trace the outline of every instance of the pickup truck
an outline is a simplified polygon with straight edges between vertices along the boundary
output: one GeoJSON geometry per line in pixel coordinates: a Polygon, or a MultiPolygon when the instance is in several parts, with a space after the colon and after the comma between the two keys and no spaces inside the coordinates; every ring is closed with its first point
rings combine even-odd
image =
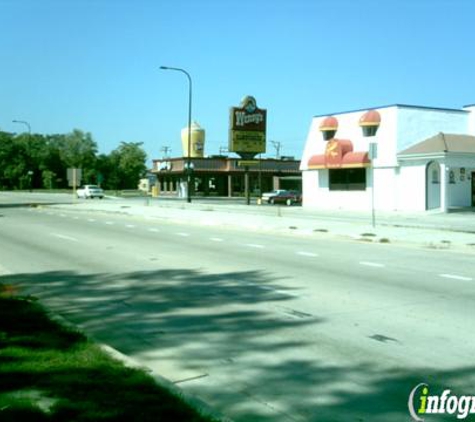
{"type": "Polygon", "coordinates": [[[96,197],[103,200],[104,194],[103,190],[99,187],[95,185],[84,185],[84,186],[76,190],[76,194],[77,198],[92,199],[96,197]]]}

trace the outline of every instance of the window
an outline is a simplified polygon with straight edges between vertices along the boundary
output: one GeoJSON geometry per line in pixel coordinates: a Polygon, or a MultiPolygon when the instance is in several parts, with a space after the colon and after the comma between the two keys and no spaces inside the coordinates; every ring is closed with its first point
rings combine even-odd
{"type": "Polygon", "coordinates": [[[351,169],[329,169],[329,189],[332,191],[343,191],[366,190],[366,168],[353,168],[351,169]]]}

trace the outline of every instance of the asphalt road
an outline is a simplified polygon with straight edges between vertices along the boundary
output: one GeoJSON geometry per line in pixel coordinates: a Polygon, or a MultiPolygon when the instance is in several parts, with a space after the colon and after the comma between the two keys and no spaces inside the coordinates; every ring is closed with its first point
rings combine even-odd
{"type": "Polygon", "coordinates": [[[4,207],[0,212],[0,282],[18,284],[22,292],[36,295],[56,311],[83,328],[95,338],[109,344],[174,382],[186,392],[198,396],[227,416],[237,421],[410,421],[407,406],[408,394],[418,383],[427,382],[434,392],[449,388],[457,394],[472,394],[475,383],[475,341],[473,337],[475,265],[473,255],[384,245],[238,231],[222,228],[162,223],[137,217],[71,211],[44,207],[4,207]]]}
{"type": "MultiPolygon", "coordinates": [[[[152,207],[201,209],[208,210],[216,210],[241,215],[245,218],[257,214],[264,217],[280,217],[297,218],[303,221],[309,221],[322,220],[332,222],[371,223],[371,210],[361,212],[351,211],[318,210],[299,206],[288,206],[256,205],[254,198],[251,205],[245,205],[245,198],[205,198],[201,197],[193,198],[192,204],[187,204],[184,199],[171,196],[161,196],[157,198],[145,197],[127,197],[123,198],[109,197],[102,201],[127,206],[142,205],[146,204],[152,207]]],[[[475,234],[475,220],[474,216],[475,208],[462,208],[449,213],[401,213],[376,211],[376,223],[378,227],[391,226],[423,228],[440,230],[441,228],[445,230],[475,234]]],[[[0,209],[4,206],[23,206],[27,204],[71,204],[83,201],[75,199],[72,194],[56,193],[48,193],[44,191],[32,192],[10,192],[0,191],[0,209]]]]}

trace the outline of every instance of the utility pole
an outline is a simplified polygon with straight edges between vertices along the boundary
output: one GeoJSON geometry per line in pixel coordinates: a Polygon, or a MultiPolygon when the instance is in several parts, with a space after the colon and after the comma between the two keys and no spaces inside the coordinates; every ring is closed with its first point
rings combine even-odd
{"type": "Polygon", "coordinates": [[[163,146],[160,150],[163,154],[163,158],[165,159],[169,157],[168,154],[170,151],[171,153],[171,147],[167,146],[163,146]]]}
{"type": "Polygon", "coordinates": [[[280,151],[282,147],[282,143],[279,141],[273,141],[271,140],[270,142],[274,147],[276,151],[276,159],[280,159],[280,151]]]}

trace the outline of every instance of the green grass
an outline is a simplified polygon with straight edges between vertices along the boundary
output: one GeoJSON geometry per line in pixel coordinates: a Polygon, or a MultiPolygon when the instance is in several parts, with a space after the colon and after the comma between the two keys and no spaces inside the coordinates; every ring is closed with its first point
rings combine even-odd
{"type": "Polygon", "coordinates": [[[139,421],[209,421],[172,394],[156,384],[152,378],[142,371],[126,367],[120,362],[113,359],[78,331],[61,325],[49,318],[46,311],[37,303],[26,298],[15,297],[13,292],[5,293],[6,289],[0,285],[0,418],[1,422],[12,421],[86,422],[139,421]]]}

